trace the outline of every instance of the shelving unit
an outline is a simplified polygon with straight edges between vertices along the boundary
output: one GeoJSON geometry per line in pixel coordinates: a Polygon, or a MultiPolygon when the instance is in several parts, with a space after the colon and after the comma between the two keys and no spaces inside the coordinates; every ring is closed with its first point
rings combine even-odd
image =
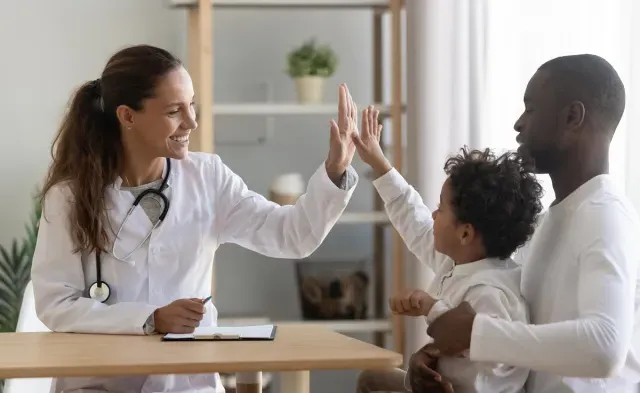
{"type": "MultiPolygon", "coordinates": [[[[234,103],[232,104],[217,104],[213,105],[212,110],[213,115],[236,115],[259,116],[296,115],[325,115],[332,116],[336,114],[337,104],[307,105],[302,105],[294,103],[234,103]]],[[[383,104],[373,104],[380,112],[380,117],[384,118],[391,116],[391,106],[383,104]]],[[[363,108],[367,105],[358,105],[358,108],[363,108]]]]}
{"type": "MultiPolygon", "coordinates": [[[[403,164],[402,131],[402,117],[405,107],[402,101],[402,41],[401,12],[404,6],[404,0],[169,0],[172,7],[188,9],[189,27],[188,33],[189,51],[188,68],[194,82],[198,103],[199,127],[191,143],[192,150],[214,152],[214,116],[266,116],[321,115],[334,116],[337,112],[337,102],[318,105],[303,105],[293,102],[254,102],[222,103],[214,102],[213,91],[214,52],[213,47],[213,9],[233,8],[338,9],[373,9],[374,26],[373,37],[374,96],[373,100],[383,119],[389,119],[392,126],[384,128],[386,133],[391,130],[393,138],[392,150],[388,152],[396,169],[402,173],[403,164]],[[383,102],[382,16],[390,12],[391,28],[391,99],[389,103],[383,102]]],[[[386,317],[387,303],[385,293],[386,277],[392,277],[394,289],[403,289],[404,255],[405,246],[396,231],[392,229],[392,272],[385,272],[385,231],[391,227],[379,197],[375,193],[374,198],[375,209],[370,212],[345,212],[338,222],[339,225],[370,224],[374,229],[373,263],[374,267],[374,291],[373,318],[366,320],[323,321],[272,321],[278,324],[315,324],[324,325],[343,333],[372,332],[376,345],[384,345],[385,334],[392,333],[394,341],[394,350],[404,353],[404,325],[401,317],[386,317]]],[[[266,322],[264,318],[248,318],[230,319],[220,318],[220,324],[266,322]]]]}

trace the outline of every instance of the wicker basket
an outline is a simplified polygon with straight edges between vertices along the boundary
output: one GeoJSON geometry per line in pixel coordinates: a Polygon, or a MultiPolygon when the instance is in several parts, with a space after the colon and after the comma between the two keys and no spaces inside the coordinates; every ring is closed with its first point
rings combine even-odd
{"type": "Polygon", "coordinates": [[[296,264],[297,281],[302,315],[303,319],[312,320],[367,319],[368,301],[369,276],[366,272],[366,261],[320,261],[298,260],[296,264]]]}

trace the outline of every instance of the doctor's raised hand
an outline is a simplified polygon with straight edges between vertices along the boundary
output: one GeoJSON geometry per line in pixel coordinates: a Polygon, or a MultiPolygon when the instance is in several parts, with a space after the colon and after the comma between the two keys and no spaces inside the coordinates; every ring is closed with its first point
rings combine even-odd
{"type": "MultiPolygon", "coordinates": [[[[31,271],[37,316],[51,331],[62,332],[143,335],[162,333],[191,333],[198,327],[216,325],[217,312],[215,302],[204,302],[210,296],[215,253],[221,244],[232,243],[269,257],[291,260],[305,258],[318,248],[345,209],[358,182],[358,175],[350,165],[355,151],[356,108],[345,84],[339,87],[338,122],[332,122],[328,156],[319,158],[304,194],[293,205],[281,206],[250,190],[241,177],[225,165],[218,154],[189,151],[190,134],[197,129],[195,96],[191,77],[178,58],[163,49],[147,45],[140,45],[121,49],[110,58],[99,78],[84,83],[74,93],[54,141],[53,156],[42,191],[43,211],[31,271]]],[[[98,386],[108,391],[214,392],[221,390],[216,373],[203,375],[172,375],[66,378],[54,380],[57,390],[73,391],[98,386]]],[[[256,162],[256,169],[265,167],[256,162]]]]}
{"type": "Polygon", "coordinates": [[[357,122],[357,107],[353,100],[346,84],[339,85],[338,106],[338,122],[332,119],[330,123],[330,147],[326,165],[327,173],[334,183],[339,184],[347,169],[351,163],[355,153],[354,137],[358,135],[357,122]]]}

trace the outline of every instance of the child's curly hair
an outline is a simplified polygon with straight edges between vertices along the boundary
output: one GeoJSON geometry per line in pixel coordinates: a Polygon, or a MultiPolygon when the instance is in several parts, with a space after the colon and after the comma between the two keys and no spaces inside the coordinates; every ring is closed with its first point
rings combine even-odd
{"type": "Polygon", "coordinates": [[[451,203],[456,217],[459,222],[471,224],[481,235],[488,257],[504,259],[509,257],[530,238],[534,231],[538,216],[542,209],[541,198],[543,194],[543,188],[518,154],[513,152],[508,152],[497,158],[490,149],[481,150],[470,150],[466,147],[461,149],[461,153],[448,159],[445,164],[444,169],[450,180],[452,195],[451,203]]]}

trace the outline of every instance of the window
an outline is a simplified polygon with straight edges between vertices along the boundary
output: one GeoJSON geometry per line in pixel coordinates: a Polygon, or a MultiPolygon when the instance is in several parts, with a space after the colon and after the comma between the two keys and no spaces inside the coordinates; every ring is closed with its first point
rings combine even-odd
{"type": "MultiPolygon", "coordinates": [[[[552,58],[563,55],[582,53],[592,53],[604,57],[617,69],[629,93],[631,73],[631,6],[632,0],[540,0],[532,1],[492,0],[488,2],[486,88],[486,115],[485,126],[487,131],[488,145],[500,149],[512,149],[517,147],[513,125],[523,110],[522,98],[527,84],[539,65],[552,58]]],[[[616,133],[610,151],[610,173],[623,188],[626,178],[626,144],[629,104],[616,133]]],[[[548,177],[544,175],[541,179],[545,186],[544,206],[548,207],[554,197],[548,177]]]]}

